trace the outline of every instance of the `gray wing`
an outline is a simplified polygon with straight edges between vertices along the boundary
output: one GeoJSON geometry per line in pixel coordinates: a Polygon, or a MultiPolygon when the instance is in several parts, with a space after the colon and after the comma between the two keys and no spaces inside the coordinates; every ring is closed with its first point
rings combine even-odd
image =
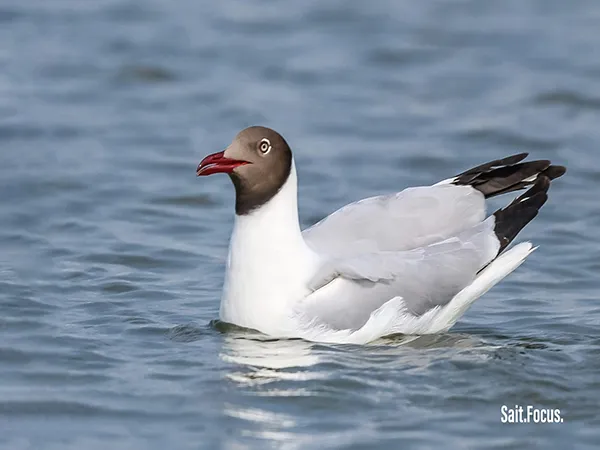
{"type": "Polygon", "coordinates": [[[402,297],[404,306],[409,313],[418,316],[436,307],[445,305],[460,291],[474,281],[478,272],[497,256],[500,244],[494,233],[494,216],[448,240],[409,251],[368,253],[347,258],[339,258],[328,261],[311,282],[314,292],[308,296],[304,304],[304,313],[311,319],[336,329],[357,329],[364,325],[372,312],[394,297],[402,297]]]}
{"type": "Polygon", "coordinates": [[[398,193],[368,198],[345,206],[303,232],[304,240],[318,253],[338,257],[370,252],[410,250],[449,238],[483,221],[485,217],[485,200],[483,194],[469,186],[439,185],[411,188],[398,193]]]}

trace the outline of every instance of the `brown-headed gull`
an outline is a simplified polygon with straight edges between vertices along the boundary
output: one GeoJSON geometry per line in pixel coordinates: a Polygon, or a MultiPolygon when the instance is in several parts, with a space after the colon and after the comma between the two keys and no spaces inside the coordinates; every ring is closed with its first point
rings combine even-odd
{"type": "Polygon", "coordinates": [[[522,162],[528,154],[524,153],[486,163],[431,186],[409,188],[397,193],[372,197],[347,205],[304,231],[300,230],[297,202],[297,174],[291,150],[284,138],[272,129],[255,126],[242,130],[224,151],[207,156],[197,167],[197,176],[227,172],[235,186],[235,221],[231,239],[220,311],[220,320],[277,337],[299,337],[314,341],[366,343],[390,334],[428,334],[446,331],[457,321],[474,301],[518,267],[535,248],[528,241],[506,249],[521,229],[535,217],[546,200],[551,181],[563,175],[567,169],[545,160],[522,162]],[[486,217],[485,199],[525,188],[529,189],[505,207],[486,217]]]}

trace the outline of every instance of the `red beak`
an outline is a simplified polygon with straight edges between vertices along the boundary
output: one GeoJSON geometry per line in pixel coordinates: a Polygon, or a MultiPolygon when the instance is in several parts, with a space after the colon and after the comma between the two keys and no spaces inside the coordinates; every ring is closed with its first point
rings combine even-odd
{"type": "Polygon", "coordinates": [[[197,176],[204,176],[216,173],[231,173],[235,168],[249,163],[245,161],[236,160],[224,157],[224,152],[223,151],[206,156],[197,167],[197,176]]]}

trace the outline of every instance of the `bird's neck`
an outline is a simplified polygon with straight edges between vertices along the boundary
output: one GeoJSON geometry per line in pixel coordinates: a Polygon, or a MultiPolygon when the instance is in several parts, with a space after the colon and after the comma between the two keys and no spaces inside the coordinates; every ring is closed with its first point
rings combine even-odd
{"type": "Polygon", "coordinates": [[[299,241],[304,242],[301,233],[298,214],[297,187],[297,178],[295,166],[292,162],[290,174],[281,188],[269,201],[247,214],[241,215],[236,214],[232,241],[239,239],[246,241],[260,242],[260,246],[268,246],[272,243],[291,245],[299,245],[299,241]]]}
{"type": "MultiPolygon", "coordinates": [[[[293,162],[290,175],[278,193],[262,206],[246,215],[236,215],[230,246],[224,293],[221,308],[221,319],[253,328],[258,328],[253,324],[260,318],[252,317],[255,313],[264,314],[265,309],[273,311],[275,321],[276,311],[285,306],[286,301],[293,300],[296,295],[306,295],[304,291],[317,263],[317,257],[304,241],[299,224],[297,202],[297,177],[293,162]]],[[[265,323],[264,316],[259,321],[265,323]]]]}

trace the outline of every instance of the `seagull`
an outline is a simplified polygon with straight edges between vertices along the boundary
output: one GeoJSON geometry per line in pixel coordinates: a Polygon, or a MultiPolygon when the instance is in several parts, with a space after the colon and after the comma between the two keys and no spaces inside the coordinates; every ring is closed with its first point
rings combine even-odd
{"type": "Polygon", "coordinates": [[[451,328],[475,300],[516,269],[536,249],[529,241],[508,247],[523,227],[534,218],[547,199],[551,181],[563,175],[567,169],[547,160],[523,161],[529,154],[523,153],[485,163],[433,185],[408,188],[396,193],[372,197],[348,204],[309,228],[301,230],[298,213],[296,167],[290,146],[278,132],[262,126],[254,126],[241,130],[225,150],[205,157],[197,167],[197,176],[227,173],[235,187],[235,219],[231,237],[220,309],[220,320],[278,338],[301,338],[318,342],[365,344],[393,334],[418,335],[444,332],[451,328]],[[486,217],[486,199],[523,189],[528,189],[503,208],[486,217]]]}

